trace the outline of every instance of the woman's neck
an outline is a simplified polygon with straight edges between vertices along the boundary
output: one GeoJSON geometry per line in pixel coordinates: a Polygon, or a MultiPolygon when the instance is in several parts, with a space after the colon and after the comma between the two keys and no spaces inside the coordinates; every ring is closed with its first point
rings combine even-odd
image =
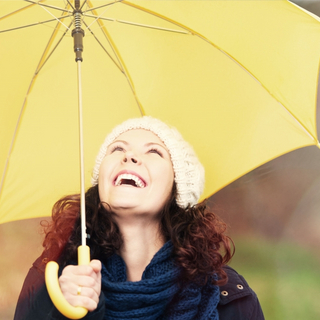
{"type": "Polygon", "coordinates": [[[152,222],[147,224],[143,223],[137,223],[123,226],[119,226],[123,239],[123,244],[119,252],[120,255],[126,264],[127,276],[127,281],[140,281],[143,273],[145,269],[152,259],[156,252],[158,252],[165,242],[165,238],[161,235],[159,222],[152,222]]]}

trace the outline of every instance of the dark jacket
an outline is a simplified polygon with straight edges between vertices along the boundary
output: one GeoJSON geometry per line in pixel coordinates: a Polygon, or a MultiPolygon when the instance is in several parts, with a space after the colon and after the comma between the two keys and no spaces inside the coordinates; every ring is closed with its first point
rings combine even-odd
{"type": "Polygon", "coordinates": [[[218,306],[219,316],[220,320],[263,320],[264,316],[258,299],[256,294],[249,286],[245,279],[229,266],[225,266],[225,270],[228,276],[228,283],[225,285],[220,287],[220,301],[218,306]]]}
{"type": "MultiPolygon", "coordinates": [[[[44,272],[45,266],[41,261],[41,257],[35,261],[26,278],[21,292],[18,301],[15,313],[14,320],[66,320],[54,306],[48,294],[44,281],[44,272]]],[[[218,305],[219,317],[220,320],[263,320],[264,318],[257,296],[247,283],[242,276],[238,274],[235,270],[226,265],[225,269],[229,279],[227,284],[220,287],[220,301],[218,305]]],[[[104,297],[102,292],[97,310],[90,312],[82,319],[87,320],[102,320],[104,313],[104,297]]]]}

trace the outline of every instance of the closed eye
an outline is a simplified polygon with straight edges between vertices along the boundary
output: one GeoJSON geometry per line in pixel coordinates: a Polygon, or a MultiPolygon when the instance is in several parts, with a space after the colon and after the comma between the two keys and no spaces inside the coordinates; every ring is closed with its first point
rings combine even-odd
{"type": "Polygon", "coordinates": [[[124,152],[125,150],[122,146],[116,145],[112,147],[114,148],[111,149],[111,153],[115,152],[116,151],[124,152]]]}
{"type": "Polygon", "coordinates": [[[150,153],[154,153],[160,155],[158,156],[163,157],[163,155],[161,151],[155,148],[151,148],[148,152],[150,153]]]}

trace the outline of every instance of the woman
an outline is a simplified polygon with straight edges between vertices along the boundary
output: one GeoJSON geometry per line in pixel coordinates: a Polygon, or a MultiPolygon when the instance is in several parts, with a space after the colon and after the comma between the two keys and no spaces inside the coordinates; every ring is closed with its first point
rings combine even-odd
{"type": "Polygon", "coordinates": [[[79,196],[68,196],[57,202],[53,209],[53,223],[47,227],[43,254],[34,264],[27,277],[20,295],[14,319],[65,319],[53,305],[48,295],[43,278],[45,263],[50,260],[57,260],[60,266],[59,284],[66,300],[73,306],[82,306],[90,310],[84,319],[220,319],[264,319],[258,300],[243,278],[232,269],[225,266],[232,256],[229,239],[225,234],[225,225],[214,213],[207,212],[204,204],[197,204],[204,187],[204,170],[193,150],[177,131],[151,116],[128,120],[116,127],[107,137],[100,149],[93,172],[92,186],[86,194],[87,231],[92,260],[88,266],[76,266],[76,250],[80,243],[79,196]]]}

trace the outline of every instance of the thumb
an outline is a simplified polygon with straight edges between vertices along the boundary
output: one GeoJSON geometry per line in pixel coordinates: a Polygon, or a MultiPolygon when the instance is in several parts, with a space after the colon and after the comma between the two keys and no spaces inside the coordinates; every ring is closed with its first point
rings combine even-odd
{"type": "Polygon", "coordinates": [[[97,273],[101,271],[102,266],[100,261],[95,259],[93,260],[91,260],[89,265],[91,266],[95,273],[97,273]]]}

